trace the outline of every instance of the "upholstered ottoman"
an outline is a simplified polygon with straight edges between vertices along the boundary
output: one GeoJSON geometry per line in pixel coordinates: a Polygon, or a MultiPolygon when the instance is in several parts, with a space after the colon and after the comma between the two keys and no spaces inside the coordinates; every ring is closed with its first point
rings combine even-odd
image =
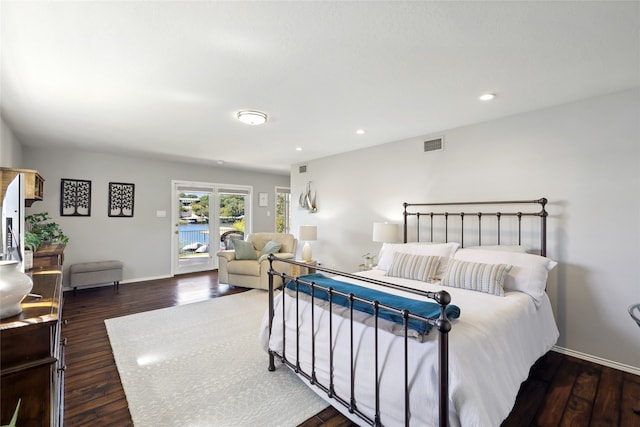
{"type": "Polygon", "coordinates": [[[70,285],[75,291],[77,287],[82,287],[113,282],[115,289],[119,288],[119,283],[122,279],[123,271],[123,265],[121,261],[113,260],[108,261],[90,262],[72,264],[69,269],[70,279],[70,285]]]}

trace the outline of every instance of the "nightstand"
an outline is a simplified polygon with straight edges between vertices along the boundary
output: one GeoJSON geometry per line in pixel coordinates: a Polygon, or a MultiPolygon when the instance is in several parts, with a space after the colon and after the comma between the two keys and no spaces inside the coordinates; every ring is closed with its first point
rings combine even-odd
{"type": "Polygon", "coordinates": [[[290,265],[290,275],[296,277],[309,274],[316,274],[316,269],[311,267],[317,265],[317,261],[313,260],[308,261],[300,260],[294,260],[297,262],[304,263],[310,267],[306,267],[295,265],[290,265]]]}

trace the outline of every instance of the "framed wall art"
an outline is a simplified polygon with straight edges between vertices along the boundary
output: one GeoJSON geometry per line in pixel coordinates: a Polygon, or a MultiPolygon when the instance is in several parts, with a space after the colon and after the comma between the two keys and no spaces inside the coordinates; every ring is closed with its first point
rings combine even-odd
{"type": "Polygon", "coordinates": [[[260,192],[262,193],[259,193],[259,205],[260,207],[264,207],[268,206],[268,193],[264,192],[260,192]]]}
{"type": "Polygon", "coordinates": [[[61,179],[60,208],[60,216],[91,216],[91,181],[86,180],[68,179],[61,179]]]}
{"type": "Polygon", "coordinates": [[[133,217],[134,213],[134,198],[135,184],[129,183],[109,182],[108,217],[133,217]]]}

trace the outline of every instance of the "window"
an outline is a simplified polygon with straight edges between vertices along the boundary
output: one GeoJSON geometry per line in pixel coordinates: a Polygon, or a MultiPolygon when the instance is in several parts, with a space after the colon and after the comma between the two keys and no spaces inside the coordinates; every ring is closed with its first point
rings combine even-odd
{"type": "Polygon", "coordinates": [[[236,230],[244,232],[248,232],[248,223],[247,225],[248,214],[246,207],[250,205],[249,200],[249,190],[241,188],[221,188],[217,190],[219,197],[219,218],[220,234],[232,230],[236,230]]]}
{"type": "Polygon", "coordinates": [[[276,232],[283,233],[290,233],[291,207],[291,199],[290,188],[286,187],[276,187],[276,213],[275,218],[276,224],[276,232]]]}

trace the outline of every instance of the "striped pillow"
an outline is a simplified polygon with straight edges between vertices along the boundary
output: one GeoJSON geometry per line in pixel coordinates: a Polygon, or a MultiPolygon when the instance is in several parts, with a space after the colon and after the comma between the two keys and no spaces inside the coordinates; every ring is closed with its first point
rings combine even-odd
{"type": "Polygon", "coordinates": [[[505,278],[512,266],[505,264],[487,264],[455,260],[450,260],[445,274],[442,279],[442,285],[447,286],[483,292],[499,296],[504,296],[504,291],[503,287],[505,278]]]}
{"type": "Polygon", "coordinates": [[[433,280],[437,270],[440,260],[440,256],[431,256],[415,255],[407,253],[395,252],[391,265],[387,271],[386,276],[417,280],[425,282],[433,280]]]}

